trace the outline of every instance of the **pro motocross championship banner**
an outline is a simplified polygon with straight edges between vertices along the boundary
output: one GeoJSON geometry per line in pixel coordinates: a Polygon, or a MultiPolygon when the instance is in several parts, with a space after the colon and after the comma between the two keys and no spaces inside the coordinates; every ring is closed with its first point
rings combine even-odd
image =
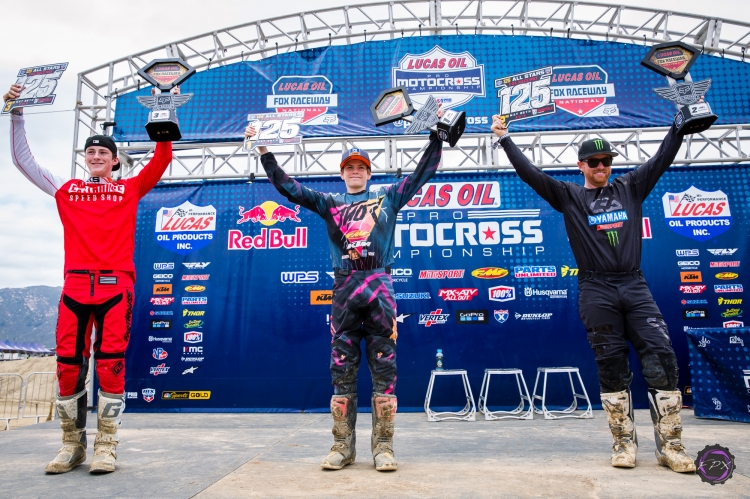
{"type": "MultiPolygon", "coordinates": [[[[301,133],[304,137],[382,135],[403,132],[403,121],[375,129],[368,109],[381,90],[404,84],[418,109],[431,94],[447,108],[467,111],[467,133],[488,132],[492,115],[502,112],[512,124],[511,131],[669,126],[676,111],[673,103],[658,96],[652,89],[667,86],[664,78],[639,64],[650,48],[640,45],[546,37],[463,35],[459,36],[426,36],[305,50],[252,62],[239,62],[198,73],[182,85],[182,92],[196,95],[178,111],[183,140],[240,140],[250,113],[303,112],[301,133]]],[[[750,109],[746,105],[747,85],[750,80],[750,64],[704,54],[691,69],[693,80],[713,79],[706,99],[719,117],[718,124],[750,122],[750,109]]],[[[115,139],[119,141],[148,141],[143,125],[147,120],[148,109],[136,102],[136,96],[151,95],[146,87],[117,97],[115,139]]]]}
{"type": "MultiPolygon", "coordinates": [[[[128,352],[126,391],[129,411],[212,410],[327,410],[332,390],[329,369],[332,272],[325,226],[317,216],[283,199],[267,181],[209,181],[158,186],[142,200],[138,214],[135,262],[138,274],[132,333],[128,352]]],[[[467,369],[476,398],[485,368],[522,368],[531,390],[538,366],[578,366],[593,403],[599,403],[596,364],[577,311],[577,269],[565,234],[563,218],[511,172],[471,174],[438,174],[399,214],[392,276],[398,305],[398,393],[400,409],[420,411],[438,347],[445,353],[445,367],[467,369]]],[[[643,271],[666,320],[680,363],[680,391],[689,388],[687,327],[737,328],[744,326],[745,261],[748,233],[748,166],[670,168],[644,203],[643,271]]],[[[635,355],[631,355],[634,400],[646,408],[646,388],[635,355]]],[[[340,179],[310,179],[302,182],[315,190],[337,192],[345,187],[340,179]]],[[[360,371],[360,405],[369,407],[371,385],[365,365],[360,371]]],[[[552,173],[560,180],[582,182],[582,176],[569,172],[552,173]]],[[[609,243],[619,245],[617,224],[611,224],[609,243]]],[[[374,183],[394,182],[393,178],[378,176],[374,183]]]]}

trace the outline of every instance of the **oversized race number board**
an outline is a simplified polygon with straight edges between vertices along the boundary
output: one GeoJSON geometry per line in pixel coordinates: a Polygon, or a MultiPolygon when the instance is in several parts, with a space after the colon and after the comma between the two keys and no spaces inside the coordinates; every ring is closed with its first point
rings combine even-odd
{"type": "Polygon", "coordinates": [[[255,136],[245,141],[243,150],[248,151],[258,146],[300,144],[302,137],[299,133],[301,120],[304,116],[304,112],[282,112],[276,113],[248,114],[248,126],[252,126],[258,132],[255,136]]]}
{"type": "Polygon", "coordinates": [[[14,108],[35,106],[50,105],[54,103],[56,95],[54,93],[59,79],[67,68],[69,63],[59,63],[25,68],[19,70],[15,84],[21,85],[23,89],[19,98],[14,100],[10,100],[6,102],[2,110],[2,114],[7,114],[14,108]]]}

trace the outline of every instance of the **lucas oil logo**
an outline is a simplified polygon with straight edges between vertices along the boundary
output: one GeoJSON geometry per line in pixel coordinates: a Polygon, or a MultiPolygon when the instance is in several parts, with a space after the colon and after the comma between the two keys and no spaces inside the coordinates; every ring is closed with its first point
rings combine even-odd
{"type": "Polygon", "coordinates": [[[550,89],[552,93],[552,98],[558,108],[580,117],[609,116],[619,116],[619,111],[616,104],[607,104],[607,98],[615,96],[614,84],[608,82],[608,75],[599,65],[589,65],[585,66],[557,66],[553,68],[550,89]]]}
{"type": "Polygon", "coordinates": [[[337,94],[332,93],[332,82],[323,75],[309,76],[296,76],[282,76],[273,83],[273,94],[267,96],[266,108],[273,108],[278,112],[293,112],[300,111],[304,112],[301,124],[306,125],[338,125],[338,118],[336,114],[326,114],[330,107],[337,107],[337,94]]]}
{"type": "Polygon", "coordinates": [[[176,207],[163,207],[156,211],[155,237],[158,244],[168,250],[184,255],[194,252],[206,246],[212,242],[216,228],[216,210],[212,205],[204,206],[198,206],[187,201],[176,207]]]}
{"type": "Polygon", "coordinates": [[[476,59],[468,52],[456,53],[448,52],[436,45],[430,51],[420,54],[406,54],[399,62],[399,66],[393,69],[392,78],[393,86],[406,86],[411,99],[417,108],[423,106],[431,95],[447,109],[465,104],[476,96],[485,97],[484,78],[484,66],[477,63],[476,59]]]}
{"type": "Polygon", "coordinates": [[[662,199],[666,221],[671,230],[681,235],[700,241],[705,241],[726,232],[732,225],[732,219],[727,195],[720,190],[709,192],[704,191],[692,186],[685,191],[678,193],[665,192],[662,199]]]}

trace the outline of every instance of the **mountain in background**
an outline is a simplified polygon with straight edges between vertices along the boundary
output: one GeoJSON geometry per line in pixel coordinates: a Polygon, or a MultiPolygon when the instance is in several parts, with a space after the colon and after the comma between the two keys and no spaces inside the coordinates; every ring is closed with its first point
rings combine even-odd
{"type": "Polygon", "coordinates": [[[29,343],[39,343],[50,349],[55,347],[55,333],[59,301],[62,287],[36,286],[22,288],[6,288],[0,289],[0,340],[4,340],[29,343]]]}

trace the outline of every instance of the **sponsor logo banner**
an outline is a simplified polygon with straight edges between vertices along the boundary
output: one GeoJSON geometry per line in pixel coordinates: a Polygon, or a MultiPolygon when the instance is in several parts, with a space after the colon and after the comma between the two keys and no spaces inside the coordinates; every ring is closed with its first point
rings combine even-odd
{"type": "Polygon", "coordinates": [[[199,331],[192,331],[190,332],[185,332],[184,335],[184,342],[189,343],[199,343],[203,341],[203,333],[199,331]]]}
{"type": "Polygon", "coordinates": [[[738,298],[726,299],[728,298],[719,297],[717,301],[719,306],[720,305],[741,305],[743,301],[743,299],[742,298],[738,298]]]}
{"type": "Polygon", "coordinates": [[[714,291],[717,293],[726,293],[743,292],[743,284],[732,284],[730,285],[714,285],[714,291]]]}
{"type": "Polygon", "coordinates": [[[200,317],[204,316],[206,312],[202,310],[193,310],[183,309],[182,317],[183,316],[184,317],[188,316],[189,317],[200,317]]]}
{"type": "Polygon", "coordinates": [[[182,305],[206,305],[207,303],[207,297],[182,297],[181,302],[182,305]]]}
{"type": "Polygon", "coordinates": [[[392,81],[393,86],[406,86],[411,99],[417,108],[422,106],[426,103],[429,96],[433,96],[445,109],[464,105],[476,96],[485,97],[484,76],[484,66],[479,64],[471,53],[467,52],[457,53],[448,52],[437,45],[427,52],[419,54],[405,54],[398,63],[398,67],[393,68],[392,81]]]}
{"type": "Polygon", "coordinates": [[[170,282],[173,277],[173,274],[161,273],[163,274],[153,274],[153,278],[155,282],[170,282]]]}
{"type": "Polygon", "coordinates": [[[734,254],[738,249],[739,248],[723,248],[721,249],[708,249],[708,250],[712,255],[717,256],[730,256],[734,254]]]}
{"type": "Polygon", "coordinates": [[[495,267],[484,267],[473,270],[471,274],[474,277],[482,279],[495,279],[504,277],[508,275],[509,273],[507,269],[495,267]]]}
{"type": "Polygon", "coordinates": [[[571,268],[566,265],[562,265],[564,266],[561,266],[561,275],[562,277],[566,277],[568,276],[573,277],[578,276],[579,270],[578,268],[571,268]]]}
{"type": "Polygon", "coordinates": [[[559,289],[555,290],[541,289],[526,286],[524,289],[524,295],[528,297],[537,296],[546,296],[550,298],[567,298],[568,289],[559,289]]]}
{"type": "Polygon", "coordinates": [[[157,306],[163,306],[170,305],[174,302],[175,298],[173,297],[151,297],[150,300],[151,304],[157,306]]]}
{"type": "Polygon", "coordinates": [[[419,314],[419,324],[428,327],[438,324],[445,324],[447,321],[450,314],[443,314],[441,309],[437,309],[427,314],[419,314]]]}
{"type": "Polygon", "coordinates": [[[181,205],[174,207],[163,207],[156,211],[155,237],[158,244],[168,250],[182,255],[186,255],[205,247],[213,241],[216,228],[216,210],[212,205],[204,206],[197,206],[185,200],[181,205]]]}
{"type": "Polygon", "coordinates": [[[488,310],[456,310],[456,323],[460,325],[471,324],[488,324],[488,310]]]}
{"type": "Polygon", "coordinates": [[[688,320],[695,319],[708,319],[709,317],[708,308],[694,308],[690,309],[683,309],[683,318],[688,320]]]}
{"type": "Polygon", "coordinates": [[[704,299],[696,299],[690,300],[682,299],[680,303],[683,305],[706,305],[708,304],[708,300],[704,299]]]}
{"type": "Polygon", "coordinates": [[[692,186],[685,191],[678,193],[667,192],[663,195],[662,200],[666,222],[671,230],[681,235],[700,241],[705,241],[726,232],[732,224],[732,220],[728,198],[726,194],[720,190],[708,192],[692,186]]]}
{"type": "Polygon", "coordinates": [[[189,285],[184,288],[185,291],[190,292],[202,292],[206,290],[206,287],[201,285],[189,285]]]}
{"type": "Polygon", "coordinates": [[[464,269],[454,269],[452,270],[421,270],[419,275],[419,279],[449,279],[464,278],[464,269]]]}
{"type": "Polygon", "coordinates": [[[285,234],[282,229],[270,228],[261,228],[259,235],[253,236],[244,236],[240,230],[228,230],[228,250],[275,249],[290,249],[307,248],[307,227],[296,227],[293,234],[285,234]]]}
{"type": "Polygon", "coordinates": [[[711,268],[724,267],[739,267],[740,265],[740,261],[719,261],[715,262],[710,262],[710,266],[711,268]]]}
{"type": "Polygon", "coordinates": [[[447,289],[440,289],[438,296],[446,301],[470,301],[473,297],[478,295],[478,288],[449,288],[447,289]]]}
{"type": "Polygon", "coordinates": [[[310,305],[332,305],[333,292],[329,290],[316,290],[310,292],[310,305]]]}
{"type": "Polygon", "coordinates": [[[699,256],[699,250],[697,249],[680,249],[676,250],[676,256],[681,257],[695,257],[699,256]]]}
{"type": "Polygon", "coordinates": [[[684,261],[679,261],[677,262],[678,266],[679,266],[686,269],[695,269],[700,266],[700,261],[696,260],[682,260],[684,261]]]}
{"type": "Polygon", "coordinates": [[[508,320],[509,316],[509,310],[494,310],[494,317],[496,321],[500,323],[504,323],[508,320]]]}
{"type": "Polygon", "coordinates": [[[548,320],[552,318],[553,313],[525,313],[523,314],[516,312],[515,317],[516,320],[548,320]]]}
{"type": "Polygon", "coordinates": [[[697,294],[702,293],[706,290],[707,286],[705,285],[682,285],[678,288],[682,293],[691,294],[697,294]]]}
{"type": "Polygon", "coordinates": [[[731,309],[727,309],[721,313],[722,318],[741,317],[742,315],[742,310],[738,308],[729,308],[731,309]]]}
{"type": "Polygon", "coordinates": [[[700,271],[693,271],[691,272],[680,272],[680,278],[681,282],[702,282],[702,275],[700,271]]]}
{"type": "Polygon", "coordinates": [[[188,269],[193,270],[200,269],[200,270],[204,269],[208,266],[209,266],[211,262],[183,262],[183,266],[184,266],[188,269]]]}
{"type": "Polygon", "coordinates": [[[317,283],[319,279],[319,271],[289,271],[287,272],[281,272],[280,276],[281,278],[281,282],[285,284],[304,284],[317,283]]]}
{"type": "Polygon", "coordinates": [[[158,360],[162,360],[168,357],[168,353],[162,348],[161,347],[153,349],[152,357],[158,360]]]}
{"type": "Polygon", "coordinates": [[[154,263],[153,265],[153,269],[156,270],[172,270],[174,269],[174,265],[173,261],[168,263],[154,263]]]}
{"type": "Polygon", "coordinates": [[[738,278],[740,276],[736,273],[732,272],[721,272],[716,274],[715,275],[716,278],[722,280],[733,280],[738,278]]]}
{"type": "Polygon", "coordinates": [[[172,338],[170,337],[159,337],[149,336],[148,339],[149,342],[157,342],[168,343],[172,343],[172,338]]]}
{"type": "Polygon", "coordinates": [[[168,373],[168,372],[170,368],[163,363],[155,367],[151,367],[150,370],[150,374],[152,374],[155,376],[168,373]]]}
{"type": "Polygon", "coordinates": [[[151,311],[150,314],[152,316],[170,316],[174,315],[174,312],[172,311],[151,311]]]}
{"type": "Polygon", "coordinates": [[[193,274],[191,275],[183,275],[182,278],[183,281],[190,281],[194,280],[201,281],[205,281],[209,279],[210,275],[211,274],[193,274]]]}
{"type": "Polygon", "coordinates": [[[502,302],[514,300],[516,299],[515,292],[515,288],[508,286],[496,286],[498,287],[493,287],[488,290],[490,300],[502,302]]]}
{"type": "Polygon", "coordinates": [[[552,98],[558,108],[579,117],[586,117],[619,116],[619,110],[617,104],[607,104],[607,98],[615,96],[614,84],[608,82],[608,74],[599,65],[587,65],[583,66],[554,66],[551,83],[552,98]]]}
{"type": "Polygon", "coordinates": [[[194,320],[190,320],[184,324],[184,328],[189,329],[199,328],[204,326],[204,322],[203,320],[193,319],[194,320]]]}
{"type": "Polygon", "coordinates": [[[153,285],[153,294],[157,295],[158,294],[172,294],[172,285],[170,284],[157,284],[153,285]]]}
{"type": "Polygon", "coordinates": [[[211,391],[162,391],[162,400],[209,400],[211,395],[211,391]]]}
{"type": "Polygon", "coordinates": [[[427,299],[431,299],[430,292],[418,292],[416,293],[395,293],[395,299],[398,300],[427,299]]]}
{"type": "Polygon", "coordinates": [[[555,277],[557,276],[556,267],[552,266],[514,266],[514,278],[540,278],[555,277]]]}

